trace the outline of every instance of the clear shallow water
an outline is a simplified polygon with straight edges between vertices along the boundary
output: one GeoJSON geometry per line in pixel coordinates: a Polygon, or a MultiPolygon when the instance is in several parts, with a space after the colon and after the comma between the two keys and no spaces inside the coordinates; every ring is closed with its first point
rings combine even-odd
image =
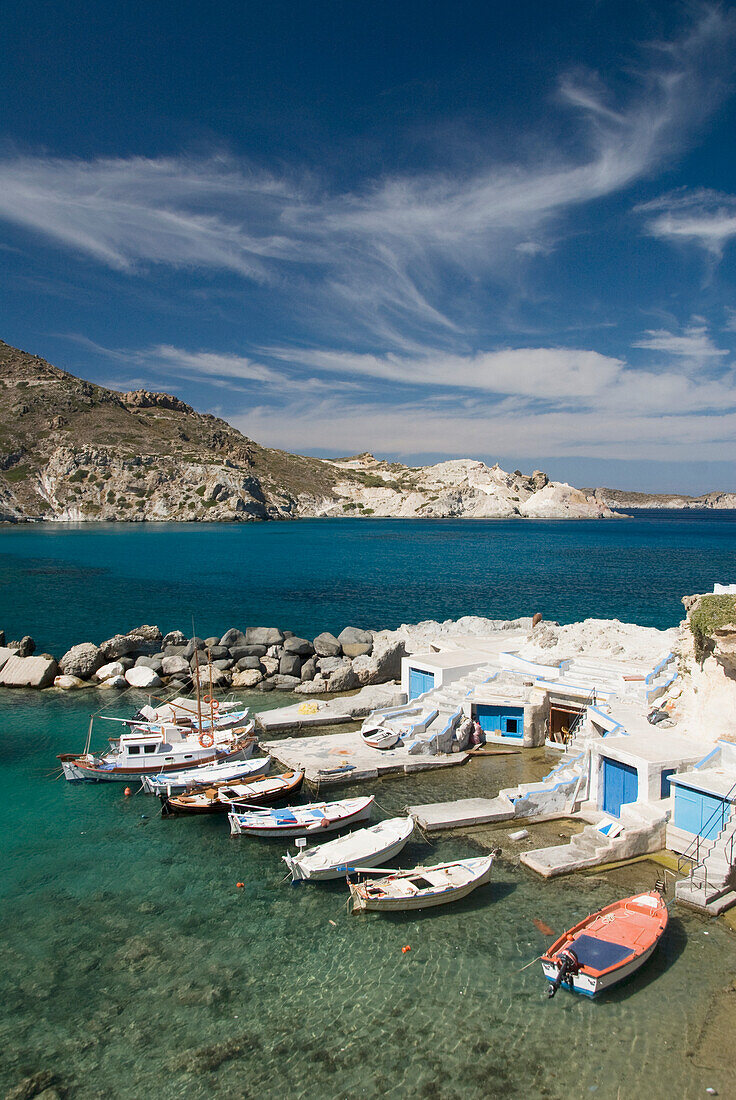
{"type": "Polygon", "coordinates": [[[541,611],[545,617],[567,622],[589,617],[616,617],[662,628],[676,624],[682,617],[680,597],[736,576],[736,512],[653,512],[615,521],[461,521],[323,520],[248,525],[156,524],[6,527],[0,530],[0,623],[10,638],[30,632],[43,650],[59,653],[75,642],[105,638],[146,621],[191,632],[192,613],[200,635],[220,634],[231,625],[280,625],[311,637],[323,629],[338,631],[347,624],[389,628],[427,618],[444,619],[470,613],[504,619],[541,611]]]}
{"type": "MultiPolygon", "coordinates": [[[[728,1083],[699,1063],[700,1029],[712,997],[736,967],[736,942],[722,925],[676,910],[662,948],[639,976],[599,1003],[563,993],[548,1003],[538,963],[522,971],[547,942],[532,923],[536,916],[558,931],[616,897],[652,884],[656,869],[647,862],[613,874],[544,882],[517,865],[504,830],[481,829],[407,847],[402,862],[462,857],[501,843],[506,851],[490,886],[456,906],[423,915],[347,916],[343,883],[294,889],[284,881],[281,842],[230,840],[222,818],[161,820],[155,799],[123,799],[120,785],[74,786],[50,778],[56,752],[80,745],[97,693],[62,697],[20,692],[3,695],[0,731],[0,823],[5,847],[0,888],[4,918],[0,954],[0,1094],[29,1074],[50,1069],[72,1098],[209,1097],[375,1098],[598,1097],[604,1100],[640,1095],[644,1081],[648,1100],[702,1095],[707,1085],[728,1096],[728,1083]]],[[[500,786],[540,775],[550,767],[542,752],[477,760],[460,769],[374,784],[383,812],[399,813],[408,802],[496,792],[500,786]]],[[[565,827],[557,822],[539,827],[547,844],[565,827]]],[[[273,704],[259,695],[253,705],[273,704]]]]}

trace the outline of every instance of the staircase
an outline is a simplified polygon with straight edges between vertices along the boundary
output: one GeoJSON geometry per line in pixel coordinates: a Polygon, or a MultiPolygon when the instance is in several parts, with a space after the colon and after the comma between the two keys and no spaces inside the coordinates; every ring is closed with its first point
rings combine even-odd
{"type": "Polygon", "coordinates": [[[680,859],[678,867],[686,860],[693,859],[693,864],[687,878],[676,883],[675,894],[677,900],[692,907],[715,914],[722,912],[736,902],[736,868],[734,864],[736,837],[736,806],[732,806],[729,816],[723,828],[715,839],[709,840],[699,837],[693,851],[688,850],[680,859]]]}

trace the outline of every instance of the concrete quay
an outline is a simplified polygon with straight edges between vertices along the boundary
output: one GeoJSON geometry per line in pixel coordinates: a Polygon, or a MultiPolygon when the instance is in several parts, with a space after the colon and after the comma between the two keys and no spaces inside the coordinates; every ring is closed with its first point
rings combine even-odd
{"type": "Polygon", "coordinates": [[[358,730],[333,734],[286,738],[260,742],[262,749],[287,768],[304,771],[306,780],[316,785],[345,784],[396,774],[408,774],[425,770],[463,764],[468,758],[467,753],[416,755],[401,747],[387,750],[374,749],[367,745],[358,730]]]}
{"type": "Polygon", "coordinates": [[[514,819],[514,806],[504,795],[489,799],[483,798],[474,798],[460,799],[447,802],[408,806],[407,811],[427,833],[448,829],[489,824],[514,819]]]}

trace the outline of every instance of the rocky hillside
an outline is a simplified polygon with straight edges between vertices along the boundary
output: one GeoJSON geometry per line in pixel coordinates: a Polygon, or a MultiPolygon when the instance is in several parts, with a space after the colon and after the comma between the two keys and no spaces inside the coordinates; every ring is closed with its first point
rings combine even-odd
{"type": "Polygon", "coordinates": [[[605,503],[568,485],[552,482],[539,470],[529,476],[467,459],[414,468],[379,461],[369,454],[330,462],[262,447],[216,416],[199,413],[173,395],[140,390],[122,394],[77,378],[41,359],[0,342],[0,519],[73,521],[214,520],[218,521],[333,516],[521,518],[608,518],[613,514],[605,503]]]}
{"type": "Polygon", "coordinates": [[[715,491],[696,497],[683,494],[654,494],[605,488],[581,490],[585,493],[592,496],[601,503],[615,510],[629,510],[638,508],[655,509],[736,509],[736,493],[715,491]]]}

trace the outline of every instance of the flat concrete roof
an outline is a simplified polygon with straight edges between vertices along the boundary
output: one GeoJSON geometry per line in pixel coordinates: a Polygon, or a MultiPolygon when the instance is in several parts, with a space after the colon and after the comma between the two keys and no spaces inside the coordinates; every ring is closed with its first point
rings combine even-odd
{"type": "Polygon", "coordinates": [[[481,665],[489,663],[489,655],[478,651],[466,650],[444,650],[439,652],[426,652],[409,654],[406,659],[412,665],[429,665],[439,668],[446,668],[463,667],[475,665],[481,665]]]}
{"type": "MultiPolygon", "coordinates": [[[[736,782],[736,770],[731,770],[719,768],[703,768],[690,770],[670,777],[670,783],[676,785],[680,784],[722,797],[729,795],[736,782]]],[[[731,796],[731,800],[736,800],[736,791],[731,796]]]]}
{"type": "Polygon", "coordinates": [[[628,735],[609,736],[592,744],[602,756],[610,755],[615,759],[631,757],[654,764],[678,764],[697,761],[708,752],[700,742],[693,741],[688,738],[652,727],[651,732],[628,735]]]}

